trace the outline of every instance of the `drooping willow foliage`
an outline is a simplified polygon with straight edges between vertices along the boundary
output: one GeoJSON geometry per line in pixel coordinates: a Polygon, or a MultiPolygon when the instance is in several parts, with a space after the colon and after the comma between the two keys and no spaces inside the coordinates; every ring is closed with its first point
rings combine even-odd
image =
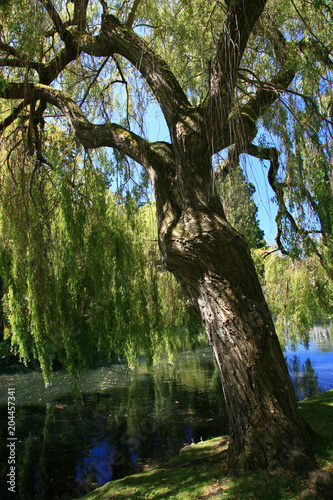
{"type": "Polygon", "coordinates": [[[317,256],[308,257],[300,260],[285,256],[275,251],[263,249],[257,249],[252,251],[255,262],[257,266],[257,270],[260,275],[266,299],[273,316],[277,333],[282,346],[295,348],[300,344],[308,345],[310,338],[310,331],[314,324],[327,324],[333,319],[333,289],[332,282],[327,275],[317,256]]]}
{"type": "MultiPolygon", "coordinates": [[[[273,137],[279,154],[279,168],[272,175],[271,181],[275,191],[275,200],[280,207],[276,218],[279,236],[276,240],[281,250],[295,259],[316,257],[332,283],[333,277],[333,201],[332,164],[333,150],[332,93],[332,22],[333,12],[331,2],[324,0],[279,0],[271,2],[270,7],[262,18],[258,27],[267,36],[262,38],[262,44],[253,49],[253,56],[258,59],[262,53],[266,55],[256,67],[256,75],[261,78],[274,68],[273,60],[294,75],[292,83],[263,116],[259,125],[263,127],[257,142],[265,148],[269,141],[267,131],[273,137]],[[283,51],[278,49],[279,40],[284,39],[283,51]]],[[[244,71],[244,81],[251,85],[254,76],[244,71]]]]}
{"type": "Polygon", "coordinates": [[[54,130],[47,151],[47,162],[39,162],[36,157],[29,157],[22,146],[10,151],[12,136],[8,138],[7,147],[2,149],[0,232],[1,241],[0,256],[1,275],[4,279],[4,309],[13,348],[27,362],[32,356],[39,359],[45,379],[49,381],[54,359],[58,360],[74,375],[90,362],[100,356],[105,361],[113,354],[133,362],[139,355],[145,355],[148,363],[164,351],[170,352],[183,338],[187,327],[194,319],[187,309],[174,278],[164,270],[160,261],[156,237],[154,207],[148,204],[140,208],[133,196],[121,197],[109,191],[105,166],[91,158],[87,158],[80,147],[54,130]]]}

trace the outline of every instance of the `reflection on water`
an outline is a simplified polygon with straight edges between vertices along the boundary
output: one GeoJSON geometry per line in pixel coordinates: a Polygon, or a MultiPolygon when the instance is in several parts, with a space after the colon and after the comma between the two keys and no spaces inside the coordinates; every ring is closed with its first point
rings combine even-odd
{"type": "Polygon", "coordinates": [[[310,341],[312,341],[313,349],[322,352],[331,352],[333,349],[333,323],[329,324],[331,325],[325,326],[315,326],[311,329],[310,334],[310,341]]]}
{"type": "Polygon", "coordinates": [[[300,358],[294,354],[294,357],[290,359],[287,359],[288,368],[292,379],[293,385],[297,399],[300,400],[310,397],[318,393],[322,392],[321,388],[318,382],[318,376],[315,371],[309,358],[307,358],[304,364],[301,364],[300,358]]]}
{"type": "MultiPolygon", "coordinates": [[[[80,405],[71,388],[68,376],[59,372],[53,375],[53,385],[45,389],[41,375],[37,373],[18,375],[4,375],[0,377],[0,446],[4,451],[0,465],[0,498],[39,499],[48,500],[78,498],[97,486],[149,466],[177,453],[184,444],[214,437],[228,432],[226,412],[219,380],[210,350],[206,349],[193,353],[180,353],[173,366],[165,361],[149,372],[142,362],[133,372],[120,365],[95,369],[84,375],[77,388],[81,393],[80,405]],[[7,432],[7,387],[16,387],[17,486],[20,494],[9,496],[6,484],[7,464],[6,448],[7,432]]],[[[285,354],[298,399],[307,397],[317,392],[331,388],[333,383],[333,348],[329,331],[316,329],[313,334],[309,350],[302,348],[285,354]]]]}
{"type": "Polygon", "coordinates": [[[309,348],[303,346],[299,346],[296,351],[290,350],[285,353],[288,366],[293,382],[297,398],[300,400],[311,396],[316,393],[326,391],[333,388],[333,337],[330,326],[325,327],[317,326],[310,331],[310,337],[309,348]]]}
{"type": "MultiPolygon", "coordinates": [[[[82,392],[81,404],[75,404],[75,395],[70,392],[70,381],[65,373],[55,373],[53,386],[45,389],[39,374],[1,376],[0,405],[1,427],[0,441],[3,448],[7,438],[7,387],[14,385],[16,389],[17,406],[16,412],[17,460],[18,471],[17,482],[20,494],[16,498],[31,499],[78,498],[96,486],[136,471],[177,453],[184,444],[219,435],[227,432],[226,412],[218,376],[209,349],[195,353],[182,353],[173,366],[164,361],[150,373],[142,363],[135,371],[129,371],[123,366],[115,366],[93,370],[83,378],[78,387],[82,392]]],[[[6,487],[6,457],[4,457],[0,469],[0,499],[8,498],[6,487]]]]}

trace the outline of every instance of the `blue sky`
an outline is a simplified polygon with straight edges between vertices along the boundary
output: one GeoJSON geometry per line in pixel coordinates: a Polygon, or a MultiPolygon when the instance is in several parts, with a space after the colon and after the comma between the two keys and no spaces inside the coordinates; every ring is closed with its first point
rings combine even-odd
{"type": "Polygon", "coordinates": [[[265,239],[268,244],[273,243],[274,245],[277,229],[275,221],[275,217],[277,210],[277,205],[272,200],[274,193],[267,180],[267,176],[269,165],[268,161],[264,162],[264,168],[260,161],[251,157],[247,157],[246,162],[246,174],[249,181],[253,183],[256,188],[256,191],[254,195],[254,200],[258,208],[258,218],[261,228],[265,234],[265,239]]]}

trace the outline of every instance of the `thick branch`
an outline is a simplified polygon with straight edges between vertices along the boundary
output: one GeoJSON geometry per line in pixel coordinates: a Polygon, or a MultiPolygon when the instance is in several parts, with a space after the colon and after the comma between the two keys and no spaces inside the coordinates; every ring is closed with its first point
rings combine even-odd
{"type": "Polygon", "coordinates": [[[298,227],[294,218],[287,209],[284,199],[283,187],[283,183],[279,182],[277,178],[277,174],[279,166],[278,156],[279,156],[278,150],[274,147],[266,148],[257,146],[253,144],[249,144],[246,152],[249,154],[262,160],[270,160],[270,166],[268,174],[268,181],[275,194],[278,205],[278,211],[275,218],[277,225],[277,234],[275,239],[277,246],[282,253],[288,254],[281,241],[282,231],[282,216],[286,217],[289,221],[293,230],[300,235],[303,232],[298,227]]]}
{"type": "Polygon", "coordinates": [[[48,13],[53,23],[55,29],[58,33],[61,39],[65,44],[68,49],[76,51],[78,56],[79,52],[79,48],[80,34],[85,35],[84,30],[86,22],[86,9],[88,4],[88,0],[75,0],[74,13],[74,21],[63,22],[51,0],[40,0],[40,1],[48,13]]]}
{"type": "Polygon", "coordinates": [[[213,153],[217,153],[230,144],[235,143],[238,155],[242,153],[247,146],[247,144],[253,140],[257,132],[256,126],[256,122],[272,105],[280,96],[283,92],[287,91],[295,76],[295,70],[289,67],[283,68],[268,82],[257,81],[251,83],[256,84],[261,88],[244,104],[229,115],[227,124],[224,123],[224,127],[218,127],[216,126],[212,128],[212,135],[213,153]]]}
{"type": "Polygon", "coordinates": [[[288,254],[281,240],[282,234],[282,218],[284,217],[288,220],[293,231],[301,237],[308,247],[319,259],[323,267],[331,277],[331,271],[327,266],[323,257],[319,251],[315,242],[311,239],[310,234],[313,234],[313,231],[308,231],[300,227],[299,226],[294,218],[287,208],[284,199],[284,183],[277,180],[277,175],[279,164],[279,155],[278,150],[274,147],[267,148],[257,146],[253,144],[249,144],[246,152],[251,155],[263,160],[270,160],[270,166],[268,174],[268,181],[275,194],[278,205],[278,211],[275,218],[277,225],[277,234],[275,240],[278,248],[283,254],[288,254]]]}
{"type": "Polygon", "coordinates": [[[282,92],[287,91],[295,76],[295,70],[290,68],[284,69],[283,67],[269,83],[260,82],[261,87],[249,101],[241,108],[241,112],[245,113],[246,112],[256,120],[260,118],[265,112],[269,110],[273,103],[278,99],[282,92]]]}
{"type": "MultiPolygon", "coordinates": [[[[40,0],[48,12],[55,26],[56,30],[60,33],[65,43],[65,47],[61,49],[49,63],[45,64],[31,60],[28,56],[18,54],[16,49],[5,43],[0,41],[0,51],[9,56],[0,60],[0,67],[11,67],[31,69],[35,70],[39,76],[39,81],[41,84],[48,85],[55,80],[68,64],[77,58],[80,52],[80,44],[81,38],[80,33],[77,28],[69,27],[68,23],[63,23],[55,8],[50,0],[40,0]]],[[[26,107],[29,102],[29,97],[23,95],[24,100],[20,105],[16,107],[12,113],[1,122],[0,127],[1,131],[10,125],[18,116],[20,112],[26,107]]],[[[77,23],[84,17],[88,0],[80,0],[76,9],[77,23]]],[[[46,106],[42,105],[39,109],[44,110],[46,106]]],[[[41,115],[40,119],[43,119],[41,115]]]]}
{"type": "MultiPolygon", "coordinates": [[[[57,32],[58,32],[65,43],[65,47],[63,47],[47,65],[30,59],[27,55],[19,55],[15,48],[5,43],[0,40],[0,51],[12,57],[5,58],[0,60],[0,67],[12,67],[33,69],[38,73],[40,83],[48,85],[59,75],[68,64],[77,58],[80,53],[80,45],[82,37],[87,44],[87,35],[80,32],[77,27],[70,26],[62,21],[54,6],[50,0],[41,0],[51,18],[57,32]]],[[[84,18],[88,0],[80,0],[76,8],[76,14],[78,26],[82,24],[84,18]]]]}
{"type": "Polygon", "coordinates": [[[203,112],[211,124],[217,123],[224,127],[234,103],[234,94],[236,89],[238,69],[249,38],[253,29],[254,25],[261,15],[264,9],[267,0],[227,1],[228,7],[227,16],[222,29],[211,64],[210,81],[210,91],[202,106],[203,112]]]}
{"type": "Polygon", "coordinates": [[[42,70],[44,65],[40,63],[34,61],[30,59],[28,55],[24,54],[19,54],[14,47],[8,44],[3,42],[0,39],[0,51],[6,55],[5,58],[0,59],[0,67],[6,67],[27,68],[31,68],[40,73],[42,70]]]}
{"type": "Polygon", "coordinates": [[[68,64],[77,58],[78,52],[71,48],[65,47],[59,51],[59,53],[46,65],[42,63],[38,63],[25,57],[0,59],[0,67],[8,67],[32,69],[38,73],[40,82],[46,85],[50,84],[53,80],[59,76],[59,75],[68,64]]]}
{"type": "Polygon", "coordinates": [[[169,126],[174,122],[175,118],[179,113],[181,108],[186,108],[190,107],[189,101],[177,80],[165,61],[154,52],[144,40],[131,29],[121,23],[116,17],[109,15],[104,18],[101,27],[101,34],[93,39],[82,40],[81,47],[83,51],[92,55],[101,56],[110,56],[118,54],[124,57],[137,68],[152,90],[161,107],[163,113],[169,126]]]}
{"type": "MultiPolygon", "coordinates": [[[[296,42],[287,42],[282,33],[275,29],[272,38],[272,42],[277,60],[281,68],[278,73],[274,76],[270,82],[263,82],[257,79],[250,82],[253,85],[258,85],[260,88],[253,97],[248,100],[246,104],[242,106],[240,112],[243,116],[246,114],[254,120],[260,118],[265,112],[269,110],[272,105],[279,97],[282,93],[287,91],[293,80],[296,74],[296,65],[292,65],[286,56],[289,47],[303,52],[308,43],[315,50],[319,60],[329,68],[333,68],[333,61],[329,58],[330,50],[324,47],[315,40],[310,40],[310,43],[303,40],[296,42]]],[[[320,115],[319,111],[315,102],[309,96],[298,94],[306,101],[310,102],[312,106],[316,109],[317,114],[320,115]]],[[[247,80],[244,76],[242,79],[247,80]]],[[[323,116],[320,117],[324,120],[323,116]]]]}
{"type": "Polygon", "coordinates": [[[79,47],[81,38],[77,32],[61,21],[60,17],[50,1],[43,2],[43,4],[46,8],[54,23],[57,31],[61,31],[62,35],[66,40],[66,46],[60,50],[48,64],[44,64],[30,59],[28,55],[24,54],[19,54],[15,48],[8,44],[0,41],[0,52],[13,57],[7,57],[0,60],[0,67],[12,67],[34,69],[39,75],[40,79],[40,83],[49,84],[57,77],[70,62],[76,59],[79,54],[79,47]],[[66,36],[64,35],[66,31],[66,36]]]}
{"type": "Polygon", "coordinates": [[[6,58],[4,59],[0,59],[0,67],[4,67],[23,68],[31,68],[35,70],[39,73],[42,69],[42,65],[33,61],[28,61],[21,58],[20,59],[14,58],[6,58]]]}
{"type": "Polygon", "coordinates": [[[6,43],[2,42],[0,38],[0,51],[12,56],[19,58],[19,55],[15,48],[6,43]]]}
{"type": "Polygon", "coordinates": [[[28,102],[24,99],[19,105],[15,107],[13,111],[2,121],[0,123],[0,133],[13,123],[19,115],[23,109],[24,109],[28,106],[28,102]]]}
{"type": "Polygon", "coordinates": [[[0,98],[11,100],[25,97],[26,100],[35,101],[40,100],[48,103],[58,108],[65,116],[78,140],[87,148],[110,147],[117,149],[122,154],[128,156],[148,169],[151,169],[152,159],[163,152],[163,156],[168,155],[171,159],[173,155],[171,147],[165,143],[151,143],[141,137],[119,125],[114,123],[100,124],[93,124],[86,117],[78,105],[61,91],[45,85],[39,84],[23,84],[13,83],[8,85],[4,88],[0,88],[0,98]]]}
{"type": "Polygon", "coordinates": [[[141,0],[134,0],[134,2],[131,10],[127,19],[126,24],[129,28],[132,28],[136,13],[140,3],[141,3],[141,0]]]}
{"type": "Polygon", "coordinates": [[[42,65],[40,72],[40,83],[48,85],[56,79],[66,67],[68,64],[77,59],[78,55],[78,49],[74,49],[66,46],[65,48],[61,49],[51,61],[46,65],[42,65]]]}
{"type": "Polygon", "coordinates": [[[66,30],[66,27],[56,9],[53,4],[51,0],[40,0],[43,6],[44,6],[50,17],[56,30],[59,34],[62,40],[64,34],[66,30]]]}
{"type": "Polygon", "coordinates": [[[74,3],[74,16],[73,21],[76,26],[81,30],[84,30],[86,27],[86,13],[89,0],[75,0],[74,3]]]}

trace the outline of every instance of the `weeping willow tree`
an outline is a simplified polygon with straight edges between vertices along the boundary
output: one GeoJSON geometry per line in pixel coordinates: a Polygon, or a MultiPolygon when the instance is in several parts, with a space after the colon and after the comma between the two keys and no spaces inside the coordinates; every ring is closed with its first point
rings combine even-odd
{"type": "Polygon", "coordinates": [[[3,302],[14,350],[27,362],[33,357],[39,359],[47,384],[50,380],[52,363],[56,357],[74,376],[99,354],[106,360],[112,353],[131,361],[143,354],[149,363],[162,352],[173,352],[178,338],[191,319],[175,281],[170,273],[163,272],[157,250],[156,230],[153,226],[154,208],[151,204],[140,208],[133,197],[124,198],[111,193],[105,178],[106,172],[101,161],[96,168],[92,158],[84,158],[84,152],[73,141],[63,140],[56,130],[51,130],[52,140],[48,153],[52,165],[33,160],[25,155],[24,148],[17,147],[8,158],[1,175],[1,198],[2,204],[0,228],[2,242],[0,260],[1,272],[6,284],[6,293],[3,302]]]}
{"type": "MultiPolygon", "coordinates": [[[[27,254],[26,262],[15,258],[16,248],[12,248],[14,275],[29,274],[29,280],[19,280],[11,306],[22,310],[17,326],[22,347],[29,330],[24,299],[29,295],[43,297],[47,286],[55,293],[55,299],[61,306],[68,295],[80,298],[72,311],[59,315],[51,303],[31,301],[28,309],[34,318],[32,336],[40,335],[39,356],[47,355],[52,327],[45,315],[55,314],[53,324],[63,327],[53,334],[64,336],[64,350],[80,358],[80,344],[93,341],[84,328],[72,335],[65,322],[78,308],[86,317],[89,292],[84,300],[76,293],[83,283],[91,254],[101,252],[100,258],[118,261],[112,245],[99,245],[104,222],[85,212],[84,190],[93,177],[87,173],[69,185],[54,178],[60,163],[66,177],[66,154],[55,145],[52,130],[58,124],[63,138],[69,135],[88,152],[102,160],[103,150],[108,147],[127,179],[149,181],[155,197],[158,242],[163,265],[175,276],[187,299],[204,324],[220,372],[230,425],[229,461],[240,467],[275,467],[285,463],[292,467],[302,455],[301,468],[314,462],[309,434],[299,414],[292,386],[270,314],[245,239],[228,221],[215,186],[214,162],[225,158],[226,176],[239,162],[240,154],[256,156],[268,170],[268,178],[279,206],[277,244],[284,252],[315,252],[327,274],[331,276],[332,143],[331,100],[331,4],[323,0],[248,0],[230,1],[176,0],[168,3],[158,0],[116,2],[109,0],[8,0],[2,14],[0,90],[3,170],[8,167],[8,179],[20,185],[10,204],[19,203],[14,227],[29,227],[20,239],[21,251],[27,254]],[[54,226],[43,224],[43,199],[51,195],[46,186],[46,176],[63,190],[57,206],[63,221],[63,259],[52,273],[41,257],[54,226]],[[168,129],[166,141],[151,141],[146,137],[147,123],[158,106],[168,129]],[[41,174],[38,202],[35,195],[37,172],[41,174]],[[67,288],[57,287],[56,268],[67,288]],[[82,237],[76,235],[83,222],[88,225],[82,237]],[[73,266],[70,278],[63,263],[73,266]],[[31,180],[24,182],[29,167],[31,180]],[[27,220],[28,203],[33,213],[27,220]],[[14,167],[10,160],[20,156],[14,167]]],[[[115,275],[115,302],[124,300],[118,290],[127,283],[119,268],[115,275]]],[[[120,329],[116,341],[131,348],[137,337],[120,329]]],[[[85,286],[98,288],[108,277],[98,272],[85,286]]],[[[91,205],[101,203],[96,187],[91,205]]]]}

